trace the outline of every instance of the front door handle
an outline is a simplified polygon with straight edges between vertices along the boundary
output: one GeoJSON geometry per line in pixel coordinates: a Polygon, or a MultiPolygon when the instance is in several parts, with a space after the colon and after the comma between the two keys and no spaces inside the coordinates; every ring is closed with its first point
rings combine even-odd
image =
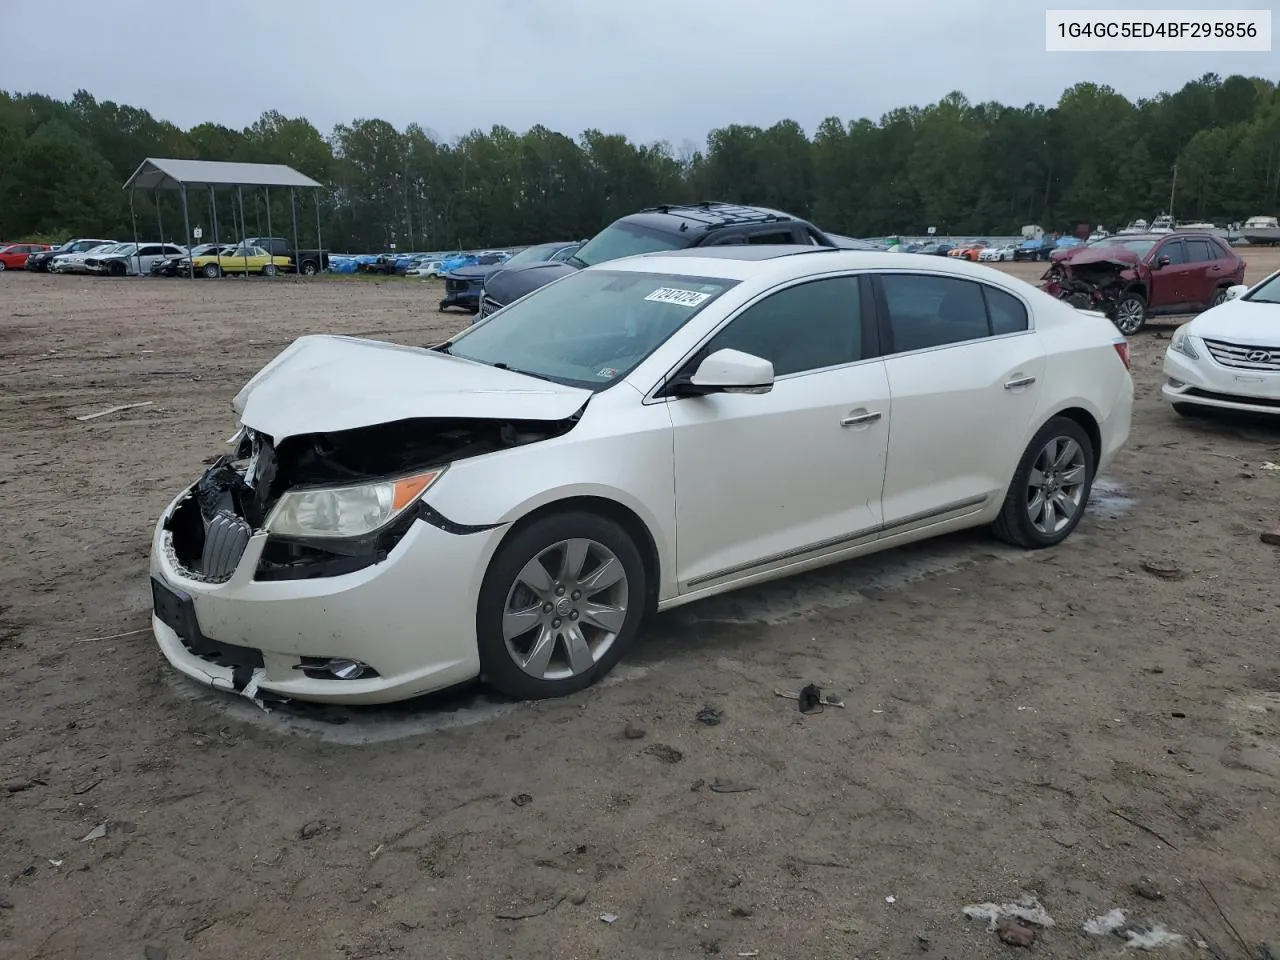
{"type": "Polygon", "coordinates": [[[880,412],[867,412],[848,416],[840,421],[842,426],[847,427],[872,423],[880,420],[882,415],[880,412]]]}
{"type": "Polygon", "coordinates": [[[1011,390],[1030,385],[1034,383],[1036,378],[1032,376],[1025,376],[1007,381],[1004,385],[1005,389],[1011,390]]]}

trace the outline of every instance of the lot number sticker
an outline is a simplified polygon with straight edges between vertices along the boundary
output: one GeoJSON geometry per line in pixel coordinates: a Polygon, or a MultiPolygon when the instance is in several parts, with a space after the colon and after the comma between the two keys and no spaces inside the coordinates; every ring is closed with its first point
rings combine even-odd
{"type": "Polygon", "coordinates": [[[696,307],[708,299],[711,295],[696,291],[674,288],[667,288],[663,287],[656,290],[644,298],[645,300],[666,303],[670,303],[690,307],[696,307]]]}

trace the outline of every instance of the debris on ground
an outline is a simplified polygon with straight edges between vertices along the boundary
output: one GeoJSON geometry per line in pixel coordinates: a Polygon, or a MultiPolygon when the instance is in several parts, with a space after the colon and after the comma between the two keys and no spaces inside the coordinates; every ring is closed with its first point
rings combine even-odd
{"type": "Polygon", "coordinates": [[[628,720],[624,726],[623,731],[623,738],[631,740],[640,739],[646,736],[647,730],[636,721],[628,720]]]}
{"type": "Polygon", "coordinates": [[[1164,900],[1165,896],[1152,878],[1143,875],[1133,886],[1133,890],[1136,895],[1144,899],[1152,901],[1157,901],[1164,900]]]}
{"type": "Polygon", "coordinates": [[[1280,471],[1280,464],[1268,461],[1260,464],[1261,469],[1269,471],[1280,471]]]}
{"type": "Polygon", "coordinates": [[[1025,895],[1016,901],[999,904],[989,902],[967,906],[962,909],[967,918],[987,920],[989,931],[995,932],[1000,922],[1006,919],[1015,919],[1040,927],[1052,927],[1056,923],[1034,895],[1025,895]]]}
{"type": "Polygon", "coordinates": [[[567,894],[562,894],[542,904],[514,910],[495,913],[495,919],[506,920],[521,920],[541,916],[550,912],[560,905],[567,898],[567,894]]]}
{"type": "Polygon", "coordinates": [[[1127,924],[1126,916],[1123,910],[1117,908],[1101,915],[1090,918],[1083,926],[1084,932],[1096,936],[1103,936],[1115,933],[1123,928],[1127,924]]]}
{"type": "Polygon", "coordinates": [[[1183,575],[1179,566],[1171,560],[1157,559],[1151,559],[1140,562],[1143,570],[1155,576],[1165,579],[1180,579],[1183,575]]]}
{"type": "Polygon", "coordinates": [[[1260,534],[1261,541],[1269,545],[1280,546],[1280,527],[1275,530],[1264,532],[1260,534]]]}
{"type": "Polygon", "coordinates": [[[758,789],[756,786],[731,780],[727,780],[716,778],[710,785],[710,791],[717,793],[739,793],[750,792],[758,789]]]}
{"type": "Polygon", "coordinates": [[[806,713],[820,712],[824,706],[830,706],[844,708],[845,704],[843,698],[837,694],[822,695],[821,690],[816,684],[809,684],[801,690],[795,693],[774,689],[774,695],[782,698],[799,701],[800,711],[806,713]]]}
{"type": "Polygon", "coordinates": [[[678,750],[668,745],[659,743],[656,743],[645,749],[644,752],[657,758],[663,763],[674,764],[683,760],[683,754],[678,750]]]}
{"type": "Polygon", "coordinates": [[[996,931],[1000,940],[1009,946],[1029,948],[1035,942],[1036,934],[1034,928],[1021,920],[1007,918],[999,922],[996,931]]]}
{"type": "Polygon", "coordinates": [[[719,711],[709,705],[705,705],[697,712],[696,717],[697,721],[705,725],[711,726],[720,724],[722,718],[719,711]]]}
{"type": "Polygon", "coordinates": [[[0,909],[13,909],[13,905],[11,901],[4,897],[0,897],[0,909]]]}
{"type": "Polygon", "coordinates": [[[337,824],[322,820],[308,821],[300,828],[297,835],[300,840],[309,840],[325,833],[338,831],[341,827],[337,824]]]}
{"type": "Polygon", "coordinates": [[[610,913],[604,913],[599,916],[599,920],[607,924],[613,924],[619,919],[617,915],[610,913]]]}
{"type": "Polygon", "coordinates": [[[522,792],[512,797],[511,802],[518,807],[522,807],[532,802],[533,798],[530,794],[522,792]]]}
{"type": "Polygon", "coordinates": [[[102,822],[91,830],[83,837],[81,838],[80,842],[88,842],[107,837],[107,822],[102,822]]]}
{"type": "Polygon", "coordinates": [[[110,414],[140,407],[151,406],[153,401],[139,402],[114,406],[94,413],[75,417],[76,420],[81,422],[90,421],[110,414]]]}
{"type": "Polygon", "coordinates": [[[896,903],[896,897],[892,895],[885,896],[885,903],[891,905],[896,903]]]}
{"type": "Polygon", "coordinates": [[[1156,923],[1145,931],[1128,930],[1123,934],[1127,937],[1126,949],[1154,950],[1169,946],[1174,946],[1182,943],[1186,939],[1182,935],[1171,932],[1162,924],[1156,923]]]}

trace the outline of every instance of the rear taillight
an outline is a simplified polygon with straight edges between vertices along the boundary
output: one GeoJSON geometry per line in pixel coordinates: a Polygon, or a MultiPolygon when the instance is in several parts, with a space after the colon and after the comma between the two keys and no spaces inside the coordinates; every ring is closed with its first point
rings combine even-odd
{"type": "Polygon", "coordinates": [[[1123,340],[1116,340],[1113,344],[1117,354],[1123,363],[1127,370],[1130,369],[1130,360],[1129,347],[1127,341],[1123,340]]]}

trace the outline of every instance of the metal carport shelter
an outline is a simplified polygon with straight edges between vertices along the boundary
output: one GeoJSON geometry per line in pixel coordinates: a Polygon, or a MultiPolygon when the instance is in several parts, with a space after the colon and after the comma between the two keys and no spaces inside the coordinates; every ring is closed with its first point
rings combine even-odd
{"type": "MultiPolygon", "coordinates": [[[[216,198],[216,190],[235,190],[239,203],[241,239],[245,238],[243,188],[261,188],[266,191],[267,235],[271,234],[270,205],[270,187],[289,188],[292,214],[295,258],[300,250],[296,193],[298,189],[320,190],[323,185],[286,165],[192,160],[146,158],[123,186],[129,191],[135,246],[138,239],[134,197],[137,190],[146,188],[155,192],[158,223],[163,244],[163,224],[160,220],[159,190],[179,190],[181,197],[188,252],[192,246],[188,194],[190,188],[204,188],[209,191],[213,216],[214,244],[219,243],[216,198]]],[[[320,221],[320,194],[315,195],[317,248],[321,251],[319,268],[323,269],[323,248],[320,221]]],[[[189,277],[194,275],[194,266],[189,262],[189,277]]]]}

